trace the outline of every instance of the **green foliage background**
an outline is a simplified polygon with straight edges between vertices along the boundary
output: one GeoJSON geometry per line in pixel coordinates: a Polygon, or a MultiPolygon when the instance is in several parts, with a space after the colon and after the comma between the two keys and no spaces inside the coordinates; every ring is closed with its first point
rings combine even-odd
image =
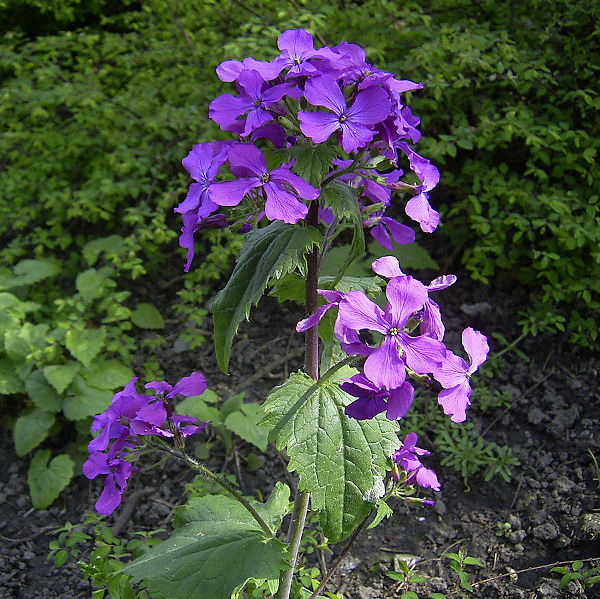
{"type": "MultiPolygon", "coordinates": [[[[522,2],[435,0],[418,2],[282,0],[150,0],[143,2],[107,0],[0,0],[0,82],[0,291],[5,293],[0,304],[0,392],[20,398],[13,416],[41,423],[37,433],[19,444],[22,455],[34,450],[71,420],[86,430],[92,404],[100,399],[93,381],[68,376],[86,362],[97,358],[122,376],[139,336],[136,328],[161,329],[160,314],[145,322],[135,306],[137,281],[158,281],[166,264],[185,262],[176,240],[180,223],[171,210],[185,195],[188,179],[179,162],[195,143],[225,136],[206,118],[209,100],[228,88],[215,77],[214,69],[221,60],[246,57],[272,59],[280,31],[304,26],[322,43],[335,44],[344,39],[363,45],[375,65],[426,85],[407,100],[422,121],[419,151],[439,166],[443,180],[432,200],[443,216],[442,231],[474,278],[484,281],[500,276],[524,291],[522,327],[532,334],[542,328],[563,331],[570,340],[589,347],[596,339],[600,309],[599,136],[600,5],[584,0],[529,0],[522,2]],[[80,409],[72,407],[84,385],[91,400],[80,409]],[[90,347],[86,332],[92,332],[101,341],[90,347]]],[[[197,308],[211,293],[211,281],[220,280],[229,269],[240,240],[212,231],[199,241],[193,273],[173,285],[181,317],[202,326],[203,311],[197,308]]]]}

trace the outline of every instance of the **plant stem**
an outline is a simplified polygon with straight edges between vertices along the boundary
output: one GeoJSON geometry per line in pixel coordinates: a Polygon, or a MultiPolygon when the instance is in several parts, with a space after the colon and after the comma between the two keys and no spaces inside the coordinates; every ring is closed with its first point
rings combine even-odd
{"type": "MultiPolygon", "coordinates": [[[[308,492],[297,492],[294,507],[287,534],[288,550],[290,556],[289,567],[281,572],[279,582],[279,588],[276,595],[276,599],[289,599],[294,572],[308,508],[310,496],[308,492]]],[[[307,272],[305,292],[305,315],[313,314],[318,306],[318,296],[317,289],[318,283],[319,251],[315,248],[307,255],[307,272]]],[[[304,370],[313,380],[317,381],[319,376],[319,359],[318,324],[305,332],[305,359],[304,370]]],[[[306,219],[306,226],[316,227],[318,223],[318,202],[312,201],[306,219]]]]}
{"type": "Polygon", "coordinates": [[[275,534],[256,510],[247,499],[232,486],[228,481],[214,473],[189,455],[182,449],[178,451],[166,446],[161,446],[161,449],[175,456],[184,461],[203,474],[208,478],[222,487],[233,497],[243,505],[257,522],[268,537],[273,538],[275,534]]]}
{"type": "Polygon", "coordinates": [[[332,565],[317,588],[309,598],[310,599],[316,599],[325,586],[348,552],[358,536],[366,524],[372,512],[371,510],[363,519],[350,537],[347,543],[336,560],[332,565]]]}
{"type": "Polygon", "coordinates": [[[345,358],[331,367],[319,378],[318,383],[321,384],[325,382],[336,372],[341,368],[346,365],[356,360],[360,356],[352,355],[345,358]]]}

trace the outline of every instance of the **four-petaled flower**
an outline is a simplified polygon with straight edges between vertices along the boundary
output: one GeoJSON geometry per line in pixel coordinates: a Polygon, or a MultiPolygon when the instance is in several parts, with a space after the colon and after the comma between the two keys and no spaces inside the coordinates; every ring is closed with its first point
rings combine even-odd
{"type": "Polygon", "coordinates": [[[319,190],[291,171],[289,165],[284,164],[270,171],[267,169],[265,157],[257,147],[247,144],[237,144],[230,149],[228,156],[231,172],[238,178],[232,181],[228,181],[212,184],[209,189],[213,201],[222,206],[236,206],[242,201],[243,197],[253,189],[262,190],[266,197],[265,208],[265,214],[269,220],[281,220],[287,223],[295,223],[306,216],[309,208],[299,200],[315,200],[319,195],[319,190]]]}
{"type": "Polygon", "coordinates": [[[466,418],[466,409],[470,404],[470,397],[472,392],[469,381],[471,376],[486,359],[489,349],[486,336],[470,327],[462,332],[462,343],[469,357],[469,364],[462,358],[449,351],[439,368],[434,371],[434,376],[444,388],[438,395],[438,401],[443,408],[445,414],[450,415],[453,422],[463,422],[466,418]]]}
{"type": "Polygon", "coordinates": [[[390,102],[387,94],[382,88],[371,87],[359,92],[350,107],[346,105],[346,100],[336,80],[329,75],[321,75],[307,80],[304,92],[305,98],[313,105],[326,107],[333,112],[299,112],[298,117],[301,131],[315,142],[320,143],[326,141],[335,131],[341,131],[343,150],[350,153],[366,145],[374,137],[374,131],[371,127],[386,118],[390,110],[390,102]]]}

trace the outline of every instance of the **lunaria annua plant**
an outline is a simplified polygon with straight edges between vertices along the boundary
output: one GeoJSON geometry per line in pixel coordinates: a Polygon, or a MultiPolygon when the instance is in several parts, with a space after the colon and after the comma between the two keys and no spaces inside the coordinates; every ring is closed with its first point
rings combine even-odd
{"type": "Polygon", "coordinates": [[[418,504],[433,505],[431,490],[441,489],[437,476],[420,461],[430,452],[418,447],[416,433],[398,430],[413,401],[415,384],[439,383],[438,403],[453,422],[465,421],[471,393],[469,379],[488,355],[487,337],[469,327],[461,333],[468,361],[446,349],[440,308],[433,298],[456,281],[455,275],[443,275],[426,284],[403,272],[395,256],[385,256],[372,262],[373,277],[350,277],[345,274],[350,263],[365,253],[365,231],[386,249],[415,241],[414,229],[396,219],[402,211],[427,234],[436,230],[440,215],[430,206],[428,193],[439,181],[438,169],[412,148],[419,139],[418,121],[402,96],[423,86],[368,65],[362,47],[345,41],[333,47],[315,48],[311,34],[299,29],[285,31],[278,38],[279,55],[268,63],[249,58],[220,63],[216,74],[236,89],[211,101],[208,115],[233,139],[196,144],[182,162],[192,179],[186,198],[175,208],[183,222],[179,244],[187,253],[184,270],[188,272],[194,260],[194,237],[204,228],[229,228],[245,235],[231,278],[213,302],[215,354],[220,368],[227,373],[232,341],[239,325],[268,287],[279,298],[304,302],[306,316],[295,329],[305,335],[305,368],[271,391],[260,407],[261,424],[269,430],[269,440],[289,457],[288,468],[298,480],[292,505],[288,486],[278,481],[265,504],[244,496],[185,452],[184,438],[203,430],[208,423],[173,414],[173,398],[198,395],[207,387],[204,377],[196,371],[173,385],[155,381],[144,386],[154,394],[137,393],[134,378],[92,425],[101,434],[90,443],[90,456],[82,470],[90,478],[106,474],[105,487],[95,508],[109,515],[119,504],[140,450],[149,446],[173,454],[222,485],[228,493],[195,498],[178,509],[173,535],[125,567],[125,572],[143,583],[155,597],[228,599],[249,584],[264,596],[317,598],[336,562],[317,589],[306,590],[293,576],[309,504],[329,542],[353,541],[364,526],[373,525],[392,512],[386,503],[391,497],[418,504]],[[324,257],[342,234],[350,241],[348,255],[335,276],[318,275],[324,257]],[[285,533],[280,530],[284,517],[291,514],[285,533]],[[418,486],[427,489],[425,498],[416,494],[418,486]]]}

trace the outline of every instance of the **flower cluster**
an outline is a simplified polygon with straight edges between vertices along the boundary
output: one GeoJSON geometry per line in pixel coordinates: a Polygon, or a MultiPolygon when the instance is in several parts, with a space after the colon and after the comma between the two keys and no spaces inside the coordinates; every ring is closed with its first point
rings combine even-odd
{"type": "Polygon", "coordinates": [[[420,456],[429,455],[430,452],[416,446],[418,438],[416,433],[411,433],[406,435],[400,447],[396,450],[392,456],[393,462],[405,472],[406,476],[404,480],[404,484],[417,484],[424,488],[430,488],[436,491],[440,491],[440,484],[435,473],[431,470],[424,467],[419,458],[420,456]]]}
{"type": "Polygon", "coordinates": [[[428,295],[432,292],[439,291],[453,284],[457,278],[453,275],[438,277],[427,286],[402,272],[397,259],[391,255],[373,261],[372,267],[375,273],[388,280],[385,292],[387,301],[384,310],[360,291],[343,292],[327,290],[318,290],[327,302],[309,317],[299,322],[296,328],[298,332],[306,331],[316,325],[330,308],[336,307],[338,311],[334,331],[342,349],[349,355],[366,356],[362,371],[343,383],[340,388],[358,399],[346,407],[346,414],[357,419],[368,419],[384,411],[388,419],[394,420],[405,415],[411,407],[415,389],[407,380],[407,375],[419,379],[434,377],[442,386],[438,400],[444,411],[455,423],[466,420],[466,409],[470,403],[471,388],[468,379],[485,360],[489,349],[486,337],[471,328],[465,329],[462,336],[464,346],[470,359],[469,364],[447,349],[443,342],[444,328],[439,307],[428,295]],[[380,335],[381,342],[376,345],[366,344],[360,334],[366,330],[380,335]]]}
{"type": "MultiPolygon", "coordinates": [[[[225,131],[232,133],[237,139],[196,144],[182,163],[193,179],[186,198],[175,210],[181,214],[183,225],[179,243],[187,252],[185,271],[189,269],[194,253],[194,234],[199,228],[233,226],[245,231],[263,218],[295,224],[306,216],[309,202],[318,201],[321,191],[294,173],[293,146],[326,144],[335,149],[339,159],[332,162],[330,175],[339,172],[339,179],[358,190],[359,208],[365,212],[363,224],[383,247],[391,249],[391,239],[401,244],[414,242],[414,231],[385,214],[393,190],[401,190],[412,195],[405,205],[405,213],[429,233],[438,226],[439,215],[429,204],[428,193],[439,181],[438,169],[408,145],[419,140],[418,119],[405,104],[402,93],[422,88],[421,84],[399,79],[367,63],[364,50],[358,45],[343,42],[333,47],[315,48],[312,36],[302,29],[284,31],[278,38],[279,55],[268,63],[248,57],[241,61],[226,61],[216,68],[221,81],[235,83],[237,94],[224,93],[211,102],[208,115],[225,131]],[[406,162],[417,184],[400,181],[403,174],[400,161],[406,162]],[[227,165],[232,179],[220,180],[223,165],[227,165]],[[229,207],[228,215],[219,211],[229,207]]],[[[319,206],[326,213],[327,205],[319,206]]]]}
{"type": "Polygon", "coordinates": [[[97,513],[110,515],[120,503],[129,478],[138,469],[127,459],[140,442],[140,437],[155,436],[163,438],[174,438],[179,443],[183,438],[202,431],[208,423],[201,423],[193,417],[173,415],[168,400],[178,395],[185,396],[201,395],[207,388],[206,380],[201,373],[194,372],[189,376],[183,378],[173,386],[163,381],[148,383],[144,388],[153,390],[156,395],[138,394],[135,386],[136,376],[119,392],[114,395],[110,405],[102,414],[94,416],[92,427],[93,432],[101,433],[88,444],[89,456],[82,468],[83,473],[89,480],[101,475],[106,475],[104,488],[95,506],[97,513]]]}

